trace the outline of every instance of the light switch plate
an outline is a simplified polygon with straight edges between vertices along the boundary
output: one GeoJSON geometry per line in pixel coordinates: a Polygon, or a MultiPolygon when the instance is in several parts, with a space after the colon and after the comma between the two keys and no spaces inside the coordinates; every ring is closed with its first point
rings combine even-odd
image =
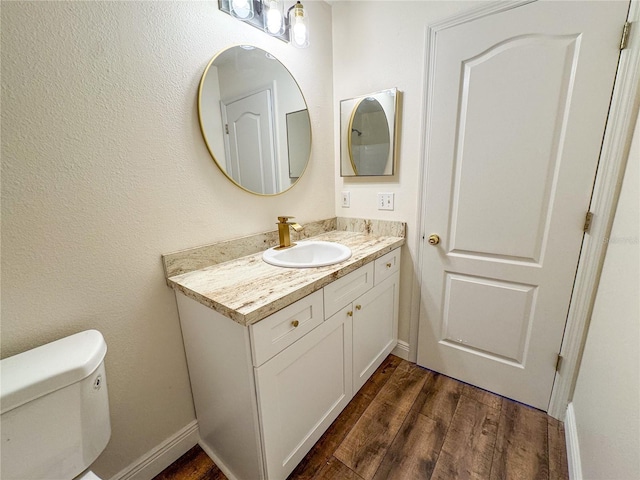
{"type": "Polygon", "coordinates": [[[350,206],[350,192],[348,191],[343,191],[342,193],[342,197],[341,206],[344,208],[349,208],[350,206]]]}
{"type": "Polygon", "coordinates": [[[378,193],[378,201],[377,199],[378,210],[394,210],[394,193],[378,193]]]}

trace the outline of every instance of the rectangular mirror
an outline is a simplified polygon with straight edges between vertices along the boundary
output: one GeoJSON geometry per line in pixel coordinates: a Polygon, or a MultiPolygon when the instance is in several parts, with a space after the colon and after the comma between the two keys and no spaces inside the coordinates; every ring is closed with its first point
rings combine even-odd
{"type": "Polygon", "coordinates": [[[389,176],[394,174],[396,151],[397,121],[399,93],[396,87],[378,92],[340,101],[341,177],[359,176],[389,176]]]}

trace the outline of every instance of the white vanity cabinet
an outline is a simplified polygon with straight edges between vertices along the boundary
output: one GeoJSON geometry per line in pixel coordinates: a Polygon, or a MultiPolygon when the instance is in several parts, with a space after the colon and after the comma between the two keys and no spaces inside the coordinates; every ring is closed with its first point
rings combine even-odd
{"type": "Polygon", "coordinates": [[[177,299],[202,447],[231,480],[285,479],[345,407],[356,392],[395,346],[397,338],[399,258],[401,249],[396,249],[250,326],[244,326],[178,292],[177,299]]]}
{"type": "Polygon", "coordinates": [[[399,279],[400,249],[396,249],[373,262],[339,279],[325,287],[325,315],[330,314],[339,307],[347,306],[346,314],[353,319],[353,389],[354,395],[358,391],[397,344],[397,330],[399,299],[399,279]]]}

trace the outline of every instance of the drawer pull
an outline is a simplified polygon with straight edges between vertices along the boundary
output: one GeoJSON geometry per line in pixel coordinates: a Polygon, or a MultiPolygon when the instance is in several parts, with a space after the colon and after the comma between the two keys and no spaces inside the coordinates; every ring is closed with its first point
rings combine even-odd
{"type": "Polygon", "coordinates": [[[360,305],[356,305],[356,310],[361,310],[362,306],[360,305]]]}
{"type": "Polygon", "coordinates": [[[347,311],[347,316],[352,317],[353,315],[353,311],[347,311]]]}
{"type": "Polygon", "coordinates": [[[389,262],[385,264],[387,265],[386,266],[387,268],[391,268],[392,264],[393,263],[389,262]]]}
{"type": "Polygon", "coordinates": [[[291,323],[291,324],[294,328],[299,326],[299,321],[297,320],[293,320],[291,323]]]}

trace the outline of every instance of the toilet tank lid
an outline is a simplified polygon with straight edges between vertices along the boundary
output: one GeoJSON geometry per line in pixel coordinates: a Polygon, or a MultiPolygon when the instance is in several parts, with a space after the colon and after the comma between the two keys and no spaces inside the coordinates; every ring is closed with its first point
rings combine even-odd
{"type": "Polygon", "coordinates": [[[2,414],[42,396],[75,383],[89,376],[97,369],[104,359],[107,350],[107,346],[101,333],[96,330],[87,330],[58,340],[4,359],[0,361],[0,409],[2,414]]]}

